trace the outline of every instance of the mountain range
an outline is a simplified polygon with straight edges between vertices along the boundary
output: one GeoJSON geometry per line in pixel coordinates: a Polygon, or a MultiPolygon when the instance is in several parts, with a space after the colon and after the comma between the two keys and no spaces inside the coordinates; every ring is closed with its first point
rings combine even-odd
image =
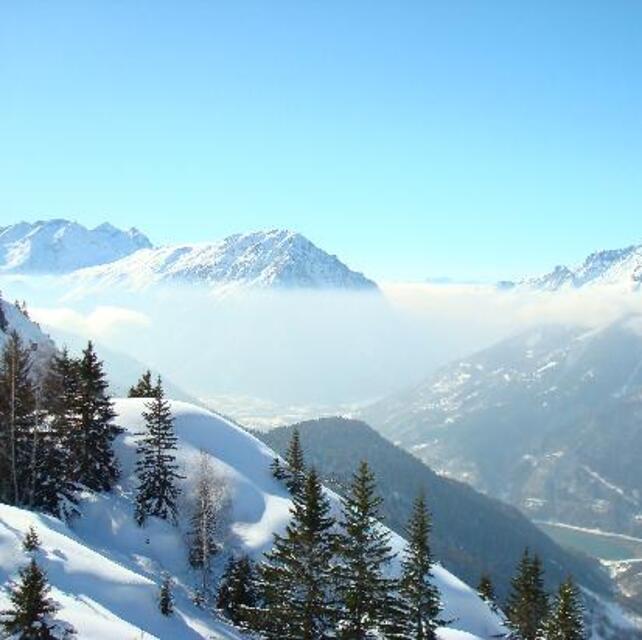
{"type": "Polygon", "coordinates": [[[135,229],[121,231],[106,223],[90,230],[74,222],[59,219],[32,223],[20,223],[0,229],[0,274],[66,274],[72,287],[88,291],[114,286],[138,290],[160,283],[171,284],[182,283],[202,285],[213,288],[246,287],[260,289],[318,289],[376,291],[376,284],[361,274],[351,270],[336,257],[325,252],[299,233],[278,229],[233,235],[217,242],[153,247],[148,238],[135,229]]]}
{"type": "Polygon", "coordinates": [[[633,315],[594,330],[557,326],[538,327],[505,340],[470,357],[453,362],[417,386],[387,398],[365,409],[361,416],[391,440],[408,449],[440,473],[467,482],[478,489],[518,507],[531,518],[638,536],[642,536],[642,470],[639,453],[642,449],[642,317],[633,315]]]}
{"type": "Polygon", "coordinates": [[[642,281],[642,245],[632,245],[625,248],[619,249],[597,251],[589,255],[580,265],[573,267],[558,265],[550,272],[543,275],[526,279],[516,284],[508,281],[500,283],[502,289],[518,286],[524,288],[545,291],[553,291],[568,290],[605,285],[618,287],[624,290],[638,290],[642,281]]]}

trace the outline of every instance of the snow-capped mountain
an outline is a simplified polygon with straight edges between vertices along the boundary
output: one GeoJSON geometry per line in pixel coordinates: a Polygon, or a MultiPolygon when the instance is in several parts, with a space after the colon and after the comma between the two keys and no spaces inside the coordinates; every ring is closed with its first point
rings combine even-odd
{"type": "MultiPolygon", "coordinates": [[[[109,640],[116,638],[207,638],[240,640],[246,636],[191,603],[190,590],[199,578],[188,569],[184,529],[153,519],[142,529],[134,522],[132,497],[136,488],[135,463],[136,434],[142,430],[143,399],[125,399],[116,401],[117,421],[126,430],[116,445],[123,472],[120,485],[114,493],[87,497],[81,501],[82,516],[71,529],[58,520],[0,504],[0,581],[6,582],[28,559],[21,548],[21,541],[29,525],[34,524],[43,543],[39,558],[48,574],[53,590],[52,595],[62,606],[60,617],[77,627],[80,639],[109,640]],[[157,597],[163,571],[174,578],[175,614],[167,619],[158,612],[157,597]]],[[[289,519],[290,499],[287,490],[271,476],[270,464],[275,454],[269,448],[235,425],[208,411],[185,403],[173,402],[180,470],[186,477],[183,496],[189,496],[197,457],[203,451],[212,456],[215,475],[227,500],[219,532],[226,545],[226,552],[217,556],[215,571],[220,574],[229,552],[247,553],[257,558],[272,545],[274,532],[282,532],[289,519]]],[[[501,621],[470,588],[439,566],[434,569],[435,581],[443,596],[445,618],[453,621],[448,629],[440,631],[439,640],[472,640],[491,637],[504,631],[501,621]]],[[[0,590],[0,608],[7,608],[7,593],[0,590]]],[[[399,551],[405,542],[394,535],[393,546],[399,551]]],[[[337,497],[330,493],[334,508],[338,507],[337,497]]]]}
{"type": "Polygon", "coordinates": [[[216,288],[239,285],[260,288],[375,290],[377,285],[361,274],[352,271],[335,256],[326,253],[300,234],[285,230],[270,230],[230,236],[217,243],[175,245],[142,250],[113,263],[81,270],[73,274],[72,281],[75,285],[88,289],[117,286],[139,290],[158,283],[187,283],[200,284],[216,288]]]}
{"type": "Polygon", "coordinates": [[[639,462],[642,445],[642,317],[632,315],[604,328],[590,331],[553,326],[534,329],[444,368],[422,384],[366,409],[363,417],[391,439],[406,447],[434,468],[515,505],[532,518],[642,536],[642,468],[639,462]]]}
{"type": "Polygon", "coordinates": [[[110,262],[128,255],[143,248],[148,248],[152,246],[147,237],[134,228],[124,231],[105,223],[93,229],[89,229],[75,222],[62,219],[32,222],[22,222],[6,227],[0,227],[0,273],[51,274],[66,273],[77,269],[110,262]]]}
{"type": "Polygon", "coordinates": [[[642,281],[642,245],[634,245],[626,248],[613,250],[606,250],[593,253],[586,258],[582,264],[574,268],[570,268],[566,266],[558,266],[550,273],[522,281],[518,285],[531,289],[546,291],[553,291],[591,286],[602,285],[618,286],[626,290],[638,290],[642,281]]]}

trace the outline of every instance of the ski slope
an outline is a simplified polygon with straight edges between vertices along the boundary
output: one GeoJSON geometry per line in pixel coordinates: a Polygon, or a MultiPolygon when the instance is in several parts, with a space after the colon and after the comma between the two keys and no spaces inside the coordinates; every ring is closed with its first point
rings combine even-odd
{"type": "MultiPolygon", "coordinates": [[[[133,522],[135,435],[142,427],[143,399],[116,400],[117,421],[125,430],[116,445],[123,472],[121,484],[113,494],[84,497],[81,503],[82,517],[69,527],[55,519],[0,504],[0,580],[4,585],[28,559],[21,546],[22,538],[29,525],[34,524],[42,540],[40,558],[53,586],[52,596],[62,604],[60,617],[76,626],[80,637],[94,640],[208,638],[241,639],[244,635],[191,604],[190,592],[197,579],[187,565],[184,530],[153,519],[142,529],[133,522]],[[176,613],[166,619],[158,611],[156,601],[161,575],[165,570],[175,578],[176,613]]],[[[274,454],[269,448],[235,425],[204,409],[182,402],[172,402],[179,445],[178,460],[184,479],[184,500],[188,499],[196,463],[202,450],[213,457],[215,474],[223,491],[220,538],[226,549],[217,560],[216,573],[221,571],[229,551],[247,552],[257,559],[271,546],[273,533],[284,530],[289,518],[290,501],[286,490],[272,478],[269,467],[274,454]]],[[[444,599],[444,617],[453,620],[451,627],[440,632],[441,640],[467,640],[490,637],[502,631],[501,622],[469,587],[440,567],[435,567],[435,578],[444,599]]],[[[0,610],[8,606],[7,593],[0,592],[0,610]]],[[[396,536],[392,540],[396,549],[403,548],[403,540],[396,536]]],[[[335,510],[339,507],[338,499],[330,493],[335,510]]]]}

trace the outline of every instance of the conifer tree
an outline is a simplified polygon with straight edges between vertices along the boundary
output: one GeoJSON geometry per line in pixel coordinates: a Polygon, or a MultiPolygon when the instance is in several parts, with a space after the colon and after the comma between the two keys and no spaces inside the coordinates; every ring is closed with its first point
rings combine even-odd
{"type": "Polygon", "coordinates": [[[139,482],[136,499],[135,516],[136,521],[141,527],[149,515],[177,523],[177,500],[181,490],[176,483],[183,478],[177,471],[175,452],[177,448],[177,440],[174,429],[170,406],[164,395],[160,376],[155,386],[153,399],[145,405],[146,409],[143,413],[146,430],[138,444],[136,471],[139,482]]]}
{"type": "Polygon", "coordinates": [[[477,590],[479,595],[489,606],[493,611],[497,612],[498,610],[497,600],[493,584],[490,575],[486,573],[481,575],[477,590]]]}
{"type": "Polygon", "coordinates": [[[245,555],[237,559],[231,557],[222,576],[218,592],[216,605],[235,625],[240,625],[247,620],[247,612],[257,606],[258,602],[255,588],[256,578],[253,562],[245,555]]]}
{"type": "Polygon", "coordinates": [[[302,489],[305,482],[306,471],[303,450],[301,444],[299,431],[295,427],[286,455],[287,470],[285,476],[286,484],[292,495],[295,495],[298,491],[302,489]]]}
{"type": "Polygon", "coordinates": [[[512,580],[512,588],[508,601],[507,614],[509,627],[515,637],[521,640],[536,640],[548,613],[548,598],[543,586],[543,573],[540,560],[537,555],[531,557],[528,549],[526,549],[519,563],[516,576],[512,580]]]}
{"type": "Polygon", "coordinates": [[[32,447],[35,424],[35,395],[30,376],[31,370],[31,356],[17,332],[11,331],[0,356],[0,500],[7,503],[17,505],[23,504],[28,496],[33,465],[32,447]]]}
{"type": "Polygon", "coordinates": [[[142,375],[135,385],[131,387],[128,393],[128,397],[133,398],[154,398],[155,392],[155,386],[152,380],[152,375],[150,370],[148,368],[142,375]]]}
{"type": "Polygon", "coordinates": [[[196,473],[194,506],[190,520],[190,530],[188,535],[189,549],[189,561],[192,567],[201,571],[201,579],[200,598],[205,599],[209,596],[212,560],[218,551],[215,539],[217,520],[216,490],[211,460],[208,454],[202,451],[196,473]]]}
{"type": "Polygon", "coordinates": [[[561,584],[555,598],[550,615],[544,624],[543,631],[540,637],[544,640],[585,640],[586,636],[583,616],[584,611],[579,592],[570,576],[565,582],[561,584]]]}
{"type": "Polygon", "coordinates": [[[9,597],[12,605],[11,609],[1,612],[1,624],[4,630],[10,637],[27,640],[59,640],[74,637],[75,633],[71,626],[54,618],[59,607],[49,596],[50,588],[45,574],[33,558],[28,565],[19,572],[20,579],[18,583],[11,588],[9,597]]]}
{"type": "Polygon", "coordinates": [[[173,586],[173,582],[169,574],[164,574],[162,580],[159,592],[158,604],[161,614],[165,616],[169,616],[173,614],[174,610],[174,600],[172,590],[173,586]]]}
{"type": "Polygon", "coordinates": [[[278,480],[285,480],[287,477],[287,470],[281,462],[280,457],[275,457],[272,462],[270,466],[271,471],[274,478],[278,480]]]}
{"type": "Polygon", "coordinates": [[[381,498],[377,497],[375,479],[367,463],[363,461],[354,476],[346,498],[343,502],[341,527],[337,547],[339,562],[337,570],[337,588],[340,605],[339,636],[351,640],[362,640],[373,637],[385,623],[394,582],[384,576],[384,570],[393,558],[389,541],[389,533],[379,525],[381,498]]]}
{"type": "Polygon", "coordinates": [[[302,489],[294,494],[290,521],[283,536],[275,535],[273,547],[259,567],[258,588],[263,607],[252,619],[252,624],[269,640],[321,640],[330,637],[335,618],[330,587],[332,580],[332,561],[334,553],[333,519],[330,514],[330,505],[315,470],[311,470],[307,475],[302,489]]]}
{"type": "Polygon", "coordinates": [[[98,358],[90,340],[79,363],[79,395],[78,399],[79,421],[79,435],[74,441],[73,459],[76,463],[74,479],[91,490],[98,491],[110,491],[119,476],[119,468],[113,449],[113,441],[121,431],[113,422],[115,415],[112,403],[107,391],[108,384],[106,380],[102,362],[98,358]]]}
{"type": "Polygon", "coordinates": [[[402,562],[402,572],[400,580],[401,613],[403,637],[413,640],[436,640],[436,629],[441,623],[439,616],[441,605],[439,591],[432,581],[433,558],[429,541],[431,523],[424,496],[420,494],[415,502],[407,530],[407,545],[402,562]]]}
{"type": "Polygon", "coordinates": [[[44,428],[40,435],[40,449],[36,474],[35,490],[32,499],[32,506],[57,516],[68,519],[77,514],[77,493],[79,488],[74,478],[74,443],[80,432],[79,405],[79,386],[78,361],[69,356],[67,349],[63,348],[62,352],[52,358],[43,382],[43,398],[46,416],[40,421],[44,428]]]}
{"type": "Polygon", "coordinates": [[[38,535],[34,527],[30,526],[27,531],[27,532],[23,541],[23,549],[28,552],[32,552],[37,551],[40,547],[40,540],[38,535]]]}

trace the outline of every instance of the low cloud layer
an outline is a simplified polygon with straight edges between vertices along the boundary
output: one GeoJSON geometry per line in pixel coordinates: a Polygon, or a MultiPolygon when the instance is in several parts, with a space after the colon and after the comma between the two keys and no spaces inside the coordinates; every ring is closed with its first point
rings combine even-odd
{"type": "Polygon", "coordinates": [[[611,289],[591,289],[554,293],[515,291],[503,292],[487,286],[383,285],[381,295],[317,292],[246,293],[218,298],[206,290],[192,287],[164,288],[135,293],[113,291],[69,300],[63,281],[33,279],[1,283],[10,296],[27,299],[34,318],[61,331],[96,338],[110,347],[157,369],[194,396],[209,397],[230,394],[269,399],[284,403],[345,403],[367,401],[419,382],[441,365],[536,324],[549,323],[577,324],[589,327],[605,324],[626,313],[642,313],[642,294],[611,289]]]}

